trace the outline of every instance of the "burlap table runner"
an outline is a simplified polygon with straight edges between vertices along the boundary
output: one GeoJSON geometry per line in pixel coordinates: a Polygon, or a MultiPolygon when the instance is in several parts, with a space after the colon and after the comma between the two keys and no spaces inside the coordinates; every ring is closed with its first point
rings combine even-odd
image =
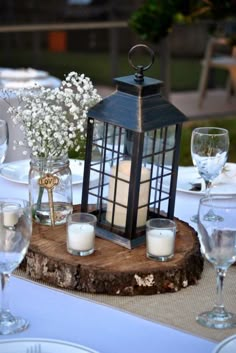
{"type": "MultiPolygon", "coordinates": [[[[64,290],[74,295],[121,309],[150,320],[156,321],[193,334],[199,336],[216,341],[220,341],[227,337],[236,333],[236,329],[217,330],[205,328],[198,324],[195,320],[196,315],[201,312],[212,308],[214,304],[216,296],[216,279],[215,272],[212,266],[206,262],[202,277],[197,285],[190,286],[175,293],[169,293],[146,296],[141,296],[125,297],[83,293],[76,291],[64,290]]],[[[236,266],[231,266],[226,276],[224,290],[224,302],[227,309],[236,313],[236,266]]],[[[20,277],[26,277],[25,273],[18,269],[14,274],[20,277]]],[[[49,285],[39,281],[42,285],[49,285]]]]}

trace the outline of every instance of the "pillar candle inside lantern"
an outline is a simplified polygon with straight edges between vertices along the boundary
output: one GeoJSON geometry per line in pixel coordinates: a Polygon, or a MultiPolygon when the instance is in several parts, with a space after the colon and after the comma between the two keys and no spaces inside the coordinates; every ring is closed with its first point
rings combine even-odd
{"type": "MultiPolygon", "coordinates": [[[[125,227],[126,223],[127,211],[128,199],[130,182],[133,183],[130,180],[131,163],[128,159],[119,163],[117,179],[116,194],[115,193],[115,185],[116,181],[115,177],[116,173],[116,166],[111,168],[111,175],[109,185],[108,199],[114,201],[114,204],[112,202],[108,202],[107,206],[106,219],[109,223],[112,223],[112,219],[113,207],[115,207],[114,212],[114,216],[113,225],[121,227],[125,227]],[[115,204],[115,203],[119,203],[120,205],[115,204]]],[[[148,203],[149,192],[150,182],[150,170],[142,166],[141,173],[141,177],[140,181],[145,183],[140,183],[139,197],[139,201],[138,205],[139,207],[148,203]]],[[[137,227],[145,226],[147,215],[147,207],[143,207],[138,210],[137,227]]]]}

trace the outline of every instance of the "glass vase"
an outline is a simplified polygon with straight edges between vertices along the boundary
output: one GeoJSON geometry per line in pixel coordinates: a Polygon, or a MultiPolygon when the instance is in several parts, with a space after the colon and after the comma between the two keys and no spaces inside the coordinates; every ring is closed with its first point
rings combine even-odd
{"type": "Polygon", "coordinates": [[[68,156],[42,158],[31,156],[29,176],[29,194],[32,211],[33,220],[37,223],[50,226],[60,225],[66,223],[67,216],[73,212],[72,195],[72,178],[68,156]]]}

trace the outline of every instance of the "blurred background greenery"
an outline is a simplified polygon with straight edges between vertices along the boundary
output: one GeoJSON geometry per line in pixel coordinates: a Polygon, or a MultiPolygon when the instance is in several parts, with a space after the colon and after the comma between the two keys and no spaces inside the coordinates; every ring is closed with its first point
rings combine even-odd
{"type": "Polygon", "coordinates": [[[192,130],[196,127],[204,126],[208,126],[221,127],[226,129],[229,131],[230,139],[230,145],[228,162],[236,162],[236,115],[229,117],[223,117],[216,119],[196,121],[187,123],[186,122],[183,126],[181,141],[180,164],[181,165],[192,165],[190,150],[190,146],[191,134],[192,130]]]}
{"type": "MultiPolygon", "coordinates": [[[[114,71],[118,73],[115,77],[130,75],[133,71],[128,62],[127,54],[130,47],[142,41],[151,46],[156,52],[156,58],[153,66],[145,75],[159,79],[163,78],[166,87],[172,92],[197,91],[201,69],[201,62],[209,34],[213,34],[228,36],[233,46],[236,29],[235,15],[236,5],[235,0],[128,0],[110,0],[70,1],[58,0],[55,7],[55,0],[45,2],[21,0],[1,1],[0,12],[1,23],[6,26],[28,24],[26,25],[62,23],[66,25],[70,22],[81,24],[86,21],[104,22],[123,21],[127,24],[116,30],[113,28],[101,30],[94,29],[66,31],[63,27],[58,31],[49,26],[46,30],[12,32],[0,33],[1,50],[0,57],[0,67],[24,68],[31,67],[47,71],[52,75],[61,79],[72,70],[88,75],[92,80],[95,86],[103,86],[114,87],[112,79],[114,71]],[[66,38],[63,48],[58,50],[60,38],[66,38]],[[163,62],[170,71],[165,80],[163,62]],[[168,36],[169,46],[163,46],[163,42],[168,36]],[[117,63],[116,71],[114,70],[114,56],[117,63]],[[163,55],[167,51],[168,55],[163,55]]],[[[236,135],[235,116],[211,117],[211,121],[205,118],[184,124],[182,133],[180,165],[191,165],[190,146],[190,140],[192,129],[196,126],[220,126],[229,130],[231,142],[229,160],[236,161],[235,135],[236,135]]],[[[226,74],[223,70],[215,70],[210,85],[215,88],[225,88],[226,74]]],[[[139,56],[139,61],[145,65],[146,57],[139,56]]],[[[82,157],[84,152],[82,147],[78,157],[82,157]]]]}
{"type": "MultiPolygon", "coordinates": [[[[84,73],[90,77],[95,85],[101,85],[114,86],[111,77],[111,67],[110,58],[107,52],[52,52],[42,50],[38,59],[40,62],[40,69],[48,71],[53,75],[63,80],[65,75],[71,71],[76,71],[79,73],[84,73]]],[[[171,91],[180,91],[197,90],[200,72],[201,72],[201,60],[195,57],[181,58],[172,57],[170,65],[171,77],[171,91]]],[[[26,67],[31,67],[32,63],[32,51],[20,50],[14,49],[14,55],[7,58],[0,54],[0,65],[13,68],[26,67]]],[[[134,70],[129,66],[127,53],[120,53],[118,61],[118,76],[123,76],[132,74],[134,70]]],[[[157,52],[157,56],[153,65],[144,75],[152,77],[159,79],[160,75],[160,67],[157,52]]],[[[217,70],[214,75],[214,86],[224,87],[226,79],[226,72],[223,70],[217,70]]],[[[140,62],[144,62],[148,58],[140,56],[140,62]]]]}
{"type": "MultiPolygon", "coordinates": [[[[114,87],[111,78],[109,55],[104,52],[89,53],[87,52],[80,53],[72,52],[66,52],[54,53],[47,51],[42,51],[40,55],[40,68],[50,71],[51,74],[63,79],[65,74],[73,70],[82,73],[89,74],[95,86],[103,85],[105,86],[114,87]]],[[[190,141],[192,129],[198,126],[213,126],[224,127],[230,131],[230,144],[229,161],[236,162],[236,113],[235,116],[224,116],[208,119],[204,118],[193,122],[184,123],[182,132],[181,143],[180,165],[192,165],[190,150],[190,141]]],[[[192,91],[197,90],[201,65],[199,58],[171,58],[171,92],[183,91],[192,91]]],[[[27,67],[31,65],[32,61],[32,51],[19,51],[15,50],[14,60],[6,62],[0,57],[1,66],[20,67],[27,67]]],[[[133,74],[133,69],[128,64],[127,54],[121,54],[119,58],[119,76],[123,76],[133,74]]],[[[214,83],[215,87],[225,87],[226,73],[222,70],[217,70],[214,76],[214,83]]],[[[158,58],[154,64],[148,72],[148,76],[158,78],[159,76],[159,65],[158,58]]],[[[79,153],[72,152],[70,157],[83,158],[84,154],[83,145],[79,153]]]]}

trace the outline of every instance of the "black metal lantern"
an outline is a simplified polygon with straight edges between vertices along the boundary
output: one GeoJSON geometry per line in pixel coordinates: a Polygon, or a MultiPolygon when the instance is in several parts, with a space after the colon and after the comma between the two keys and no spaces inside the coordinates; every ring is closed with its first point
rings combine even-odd
{"type": "Polygon", "coordinates": [[[117,90],[89,110],[88,117],[86,154],[83,185],[81,211],[88,212],[90,203],[94,205],[93,212],[97,217],[96,235],[131,249],[145,242],[145,228],[146,220],[157,217],[163,217],[174,218],[174,209],[182,123],[188,119],[176,108],[160,95],[161,82],[157,80],[143,76],[143,71],[150,67],[154,59],[154,53],[150,48],[144,45],[139,45],[132,48],[129,53],[129,60],[132,66],[138,70],[134,76],[128,76],[115,79],[117,90]],[[143,47],[151,53],[151,64],[146,67],[133,65],[131,58],[134,50],[139,46],[143,47]]]}

